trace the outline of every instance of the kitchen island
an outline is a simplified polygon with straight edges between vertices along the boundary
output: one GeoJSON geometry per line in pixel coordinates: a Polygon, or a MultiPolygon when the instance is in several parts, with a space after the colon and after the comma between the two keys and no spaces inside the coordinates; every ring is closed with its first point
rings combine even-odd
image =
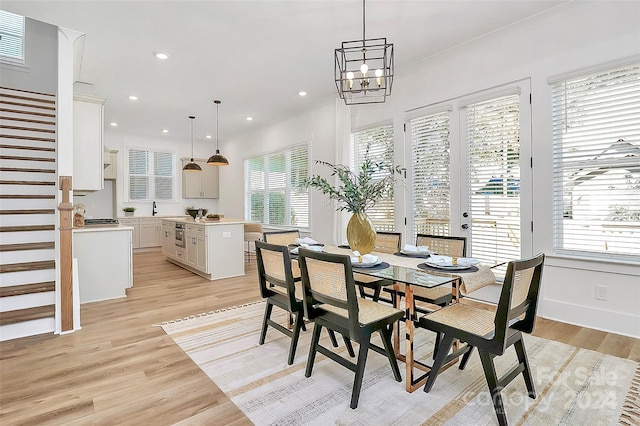
{"type": "Polygon", "coordinates": [[[244,221],[236,219],[222,219],[215,221],[204,221],[198,222],[190,218],[166,219],[162,220],[162,250],[168,261],[180,266],[208,279],[213,280],[244,275],[244,221]]]}
{"type": "Polygon", "coordinates": [[[102,226],[78,228],[73,228],[73,257],[77,259],[77,274],[79,286],[80,303],[92,302],[122,297],[126,297],[126,289],[131,287],[133,282],[132,241],[132,226],[102,226]]]}

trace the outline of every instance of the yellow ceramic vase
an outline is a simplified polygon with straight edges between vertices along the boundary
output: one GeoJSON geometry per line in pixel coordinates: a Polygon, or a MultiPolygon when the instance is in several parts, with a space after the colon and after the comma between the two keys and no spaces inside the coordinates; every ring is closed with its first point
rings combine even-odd
{"type": "Polygon", "coordinates": [[[376,233],[374,225],[366,213],[354,213],[348,223],[346,231],[349,245],[353,251],[359,251],[361,255],[367,254],[372,252],[375,245],[376,233]]]}

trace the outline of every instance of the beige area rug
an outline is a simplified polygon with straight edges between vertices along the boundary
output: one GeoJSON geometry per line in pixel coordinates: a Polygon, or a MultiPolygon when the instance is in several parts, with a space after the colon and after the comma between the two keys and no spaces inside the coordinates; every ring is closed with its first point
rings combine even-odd
{"type": "MultiPolygon", "coordinates": [[[[354,375],[345,368],[319,354],[311,378],[305,378],[304,373],[312,330],[312,323],[301,335],[293,366],[286,365],[289,339],[270,327],[264,346],[258,345],[259,333],[265,302],[250,304],[161,324],[163,329],[224,392],[255,425],[493,425],[497,422],[478,355],[473,355],[464,371],[453,367],[440,374],[431,392],[427,394],[420,390],[410,394],[405,391],[403,383],[395,382],[386,357],[373,351],[369,353],[358,409],[350,409],[349,404],[354,375]]],[[[510,425],[581,425],[640,424],[640,365],[635,362],[527,335],[526,344],[538,396],[534,401],[527,397],[523,378],[517,378],[502,391],[510,425]]],[[[417,352],[429,360],[434,338],[426,330],[419,330],[417,352]]],[[[517,361],[512,347],[505,355],[496,359],[498,370],[504,372],[517,361]]],[[[276,318],[284,323],[285,315],[275,307],[276,318]]],[[[404,363],[399,364],[404,379],[404,363]]]]}

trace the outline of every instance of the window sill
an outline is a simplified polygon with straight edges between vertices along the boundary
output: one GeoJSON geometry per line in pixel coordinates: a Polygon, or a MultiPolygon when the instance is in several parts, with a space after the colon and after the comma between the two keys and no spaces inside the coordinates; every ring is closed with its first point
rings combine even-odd
{"type": "Polygon", "coordinates": [[[545,264],[549,266],[591,271],[611,273],[634,276],[640,276],[640,258],[638,262],[618,260],[608,260],[597,258],[581,257],[576,255],[560,254],[550,254],[546,255],[545,264]]]}

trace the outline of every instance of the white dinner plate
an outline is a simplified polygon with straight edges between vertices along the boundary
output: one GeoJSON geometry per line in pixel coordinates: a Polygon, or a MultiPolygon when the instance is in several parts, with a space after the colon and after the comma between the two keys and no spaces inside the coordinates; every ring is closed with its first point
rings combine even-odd
{"type": "Polygon", "coordinates": [[[430,256],[431,252],[419,252],[407,251],[401,250],[400,253],[406,256],[413,257],[422,258],[426,258],[430,256]]]}
{"type": "Polygon", "coordinates": [[[382,260],[378,258],[375,262],[371,263],[361,262],[352,262],[352,266],[354,267],[361,268],[367,268],[376,266],[382,263],[382,260]]]}
{"type": "Polygon", "coordinates": [[[425,260],[425,264],[431,267],[444,270],[464,270],[469,269],[473,266],[471,265],[453,265],[449,266],[441,265],[431,262],[425,260]]]}

